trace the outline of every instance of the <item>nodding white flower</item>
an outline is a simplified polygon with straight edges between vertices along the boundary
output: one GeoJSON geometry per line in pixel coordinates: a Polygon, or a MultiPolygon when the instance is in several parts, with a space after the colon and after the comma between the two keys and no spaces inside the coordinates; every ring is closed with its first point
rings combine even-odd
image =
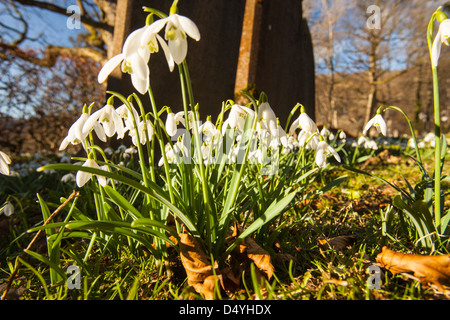
{"type": "Polygon", "coordinates": [[[8,201],[1,207],[0,212],[0,214],[4,214],[7,217],[9,217],[14,214],[14,206],[8,201]]]}
{"type": "Polygon", "coordinates": [[[276,130],[272,130],[270,133],[270,142],[269,147],[273,149],[277,149],[280,147],[280,143],[285,148],[289,148],[288,137],[286,133],[283,128],[279,125],[278,125],[276,130]]]}
{"type": "Polygon", "coordinates": [[[331,154],[333,155],[335,159],[339,162],[341,162],[341,159],[339,155],[335,150],[335,149],[330,146],[324,141],[320,141],[317,147],[316,151],[315,160],[318,167],[322,168],[326,166],[326,160],[328,155],[331,154]]]}
{"type": "MultiPolygon", "coordinates": [[[[83,128],[86,121],[89,117],[89,114],[83,112],[79,119],[76,120],[69,129],[67,136],[63,140],[59,148],[60,151],[66,149],[70,142],[73,145],[82,144],[84,149],[86,149],[85,143],[85,139],[89,133],[89,130],[85,131],[83,128]]],[[[104,137],[104,134],[99,126],[92,126],[101,140],[106,141],[106,137],[104,137]]]]}
{"type": "Polygon", "coordinates": [[[83,126],[83,131],[88,132],[98,123],[102,125],[105,136],[112,137],[116,132],[118,138],[121,139],[124,137],[125,130],[124,125],[122,119],[118,113],[112,105],[108,104],[102,108],[96,111],[88,118],[83,126]]]}
{"type": "Polygon", "coordinates": [[[450,19],[446,19],[440,23],[439,29],[437,34],[434,40],[432,45],[431,56],[432,67],[434,68],[438,66],[438,62],[442,45],[442,43],[447,44],[445,45],[450,46],[449,37],[450,39],[450,19]]]}
{"type": "Polygon", "coordinates": [[[203,138],[203,141],[211,141],[217,136],[219,132],[215,126],[211,121],[208,120],[202,124],[198,129],[199,129],[199,133],[202,134],[203,138]]]}
{"type": "Polygon", "coordinates": [[[347,137],[345,132],[343,131],[342,130],[339,134],[339,139],[344,140],[346,140],[347,137]]]}
{"type": "Polygon", "coordinates": [[[137,129],[140,141],[138,141],[138,137],[135,129],[131,130],[130,130],[129,134],[132,138],[132,143],[136,146],[137,146],[139,142],[143,145],[149,141],[151,141],[153,136],[154,130],[150,120],[146,120],[144,123],[144,121],[140,121],[138,125],[138,129],[137,129]],[[146,133],[147,130],[147,135],[146,133]]]}
{"type": "Polygon", "coordinates": [[[386,123],[381,114],[376,114],[366,125],[363,131],[363,135],[366,135],[371,126],[375,126],[378,132],[386,136],[387,132],[387,127],[386,123]]]}
{"type": "Polygon", "coordinates": [[[103,83],[115,68],[121,63],[121,72],[130,74],[133,85],[139,93],[144,94],[147,92],[149,85],[149,81],[150,71],[148,65],[151,54],[159,51],[159,43],[163,50],[171,72],[175,66],[168,46],[162,37],[153,32],[151,26],[145,26],[134,31],[128,36],[123,45],[122,53],[118,54],[107,61],[98,74],[98,82],[103,83]]]}
{"type": "Polygon", "coordinates": [[[300,128],[308,133],[319,132],[318,128],[315,122],[304,112],[302,112],[298,118],[292,123],[289,130],[289,134],[292,135],[295,131],[296,129],[300,128]]]}
{"type": "Polygon", "coordinates": [[[245,121],[248,115],[254,116],[255,112],[251,109],[244,106],[238,105],[236,104],[232,106],[228,117],[224,122],[222,126],[222,134],[226,130],[228,126],[233,129],[237,129],[242,130],[244,127],[245,121]]]}
{"type": "Polygon", "coordinates": [[[157,34],[159,30],[155,32],[154,26],[151,25],[143,27],[144,30],[140,39],[140,43],[139,52],[144,59],[148,62],[150,58],[150,53],[157,53],[159,50],[158,42],[162,48],[165,55],[166,60],[168,64],[170,71],[173,71],[174,67],[174,60],[170,51],[170,49],[162,37],[157,34]]]}
{"type": "Polygon", "coordinates": [[[309,132],[305,130],[301,130],[298,136],[298,144],[300,147],[304,147],[308,149],[316,150],[318,145],[320,141],[319,136],[313,132],[309,132]]]}
{"type": "Polygon", "coordinates": [[[1,151],[0,152],[0,173],[1,173],[5,175],[9,175],[10,172],[9,168],[9,164],[11,164],[11,160],[9,156],[5,153],[1,151]]]}
{"type": "MultiPolygon", "coordinates": [[[[185,157],[188,153],[187,147],[184,144],[182,139],[179,139],[173,146],[168,143],[166,144],[165,149],[165,154],[167,161],[169,164],[173,164],[180,163],[180,156],[185,157]]],[[[157,166],[162,166],[164,163],[164,159],[162,156],[157,166]]]]}
{"type": "Polygon", "coordinates": [[[276,130],[278,128],[276,115],[270,106],[268,102],[262,102],[260,106],[258,112],[258,123],[260,124],[260,128],[264,130],[266,130],[270,132],[276,130]]]}
{"type": "Polygon", "coordinates": [[[150,73],[148,63],[150,56],[145,49],[141,47],[141,38],[146,29],[143,27],[132,32],[125,41],[123,46],[122,53],[118,54],[107,61],[98,74],[98,82],[103,83],[115,68],[120,64],[122,72],[130,74],[133,85],[139,93],[144,94],[147,92],[149,84],[149,75],[150,73]]]}
{"type": "MultiPolygon", "coordinates": [[[[93,175],[93,174],[88,172],[82,171],[78,171],[76,175],[76,180],[77,186],[81,188],[82,187],[90,180],[93,175]]],[[[105,167],[100,167],[96,162],[94,159],[87,159],[85,163],[84,162],[83,167],[87,167],[105,170],[105,167]]],[[[99,183],[103,186],[105,186],[107,181],[105,177],[101,176],[97,176],[99,183]]]]}
{"type": "Polygon", "coordinates": [[[137,111],[134,107],[135,106],[131,105],[131,110],[124,104],[116,109],[116,111],[123,120],[124,120],[125,124],[124,131],[130,130],[130,131],[134,129],[135,128],[134,121],[139,122],[139,115],[137,111]],[[134,116],[134,120],[133,122],[133,118],[134,116]]]}
{"type": "MultiPolygon", "coordinates": [[[[185,128],[186,126],[185,115],[184,111],[179,111],[181,112],[177,112],[174,116],[175,123],[177,126],[181,123],[185,128]]],[[[188,125],[190,130],[194,129],[193,128],[194,118],[194,111],[188,111],[188,125]]],[[[196,118],[199,119],[199,112],[197,111],[195,111],[196,118]]]]}
{"type": "Polygon", "coordinates": [[[165,122],[166,130],[167,134],[172,137],[176,135],[177,131],[177,123],[176,116],[173,112],[169,112],[167,115],[166,124],[165,122]]]}
{"type": "Polygon", "coordinates": [[[184,16],[173,13],[168,16],[168,17],[154,21],[146,31],[143,38],[147,39],[149,34],[157,34],[165,25],[165,39],[168,40],[168,47],[175,63],[180,64],[184,61],[187,54],[187,49],[188,47],[186,35],[199,42],[200,38],[200,33],[195,23],[190,19],[184,16]]]}
{"type": "MultiPolygon", "coordinates": [[[[324,126],[320,132],[320,135],[325,138],[329,137],[331,133],[328,128],[324,126]]],[[[330,140],[332,140],[331,137],[330,140]]]]}
{"type": "Polygon", "coordinates": [[[76,178],[74,174],[70,173],[68,173],[61,177],[61,182],[65,183],[74,182],[76,181],[76,178]]]}

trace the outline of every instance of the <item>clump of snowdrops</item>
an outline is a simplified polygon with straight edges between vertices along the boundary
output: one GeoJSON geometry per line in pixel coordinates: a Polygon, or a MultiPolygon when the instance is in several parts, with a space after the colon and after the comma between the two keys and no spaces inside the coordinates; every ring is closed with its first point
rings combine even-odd
{"type": "MultiPolygon", "coordinates": [[[[282,228],[284,214],[306,198],[316,196],[337,184],[340,180],[334,181],[320,190],[307,190],[318,173],[334,162],[341,162],[339,154],[324,138],[301,104],[294,105],[287,123],[282,127],[265,94],[255,97],[246,93],[249,104],[239,105],[230,100],[223,102],[220,113],[215,121],[208,116],[203,123],[200,118],[202,108],[195,102],[186,57],[188,50],[188,38],[198,41],[201,37],[196,24],[188,18],[177,13],[177,1],[173,2],[169,15],[150,8],[143,8],[147,15],[147,24],[131,33],[125,41],[122,52],[108,61],[99,72],[98,79],[102,83],[117,66],[130,75],[136,91],[147,97],[145,102],[135,93],[126,97],[117,92],[110,92],[106,105],[95,110],[95,103],[84,106],[79,119],[74,122],[60,146],[61,152],[71,145],[81,145],[87,156],[73,159],[83,164],[52,164],[42,167],[41,170],[58,169],[76,173],[76,183],[79,188],[91,187],[96,210],[95,217],[77,209],[74,200],[63,222],[50,223],[30,230],[46,229],[49,259],[40,258],[52,267],[52,284],[64,279],[64,272],[60,270],[60,240],[74,236],[89,239],[85,260],[95,244],[106,249],[124,244],[136,250],[144,245],[158,261],[167,258],[167,245],[176,247],[179,233],[188,233],[198,241],[208,257],[222,265],[226,263],[227,256],[245,237],[252,236],[262,244],[270,242],[269,227],[282,228]],[[183,105],[181,111],[173,111],[177,106],[165,106],[163,101],[154,100],[148,63],[151,55],[159,53],[161,48],[166,58],[168,69],[179,71],[183,105]],[[136,150],[138,168],[134,169],[112,161],[96,141],[108,142],[113,137],[119,140],[130,141],[136,150]],[[236,223],[244,230],[232,243],[225,242],[231,228],[236,223]]],[[[41,208],[48,214],[48,208],[44,200],[40,198],[41,208]]]]}

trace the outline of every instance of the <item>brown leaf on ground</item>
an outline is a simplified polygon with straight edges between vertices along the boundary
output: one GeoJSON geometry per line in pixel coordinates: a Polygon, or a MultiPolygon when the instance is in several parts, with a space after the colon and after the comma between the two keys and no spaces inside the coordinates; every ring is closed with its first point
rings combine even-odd
{"type": "MultiPolygon", "coordinates": [[[[180,248],[180,254],[182,263],[186,271],[189,285],[193,286],[196,291],[204,296],[208,300],[214,299],[215,279],[212,265],[208,257],[204,252],[199,243],[190,235],[182,232],[179,236],[180,240],[179,244],[180,248]]],[[[215,269],[217,270],[217,265],[215,265],[215,269]]]]}
{"type": "Polygon", "coordinates": [[[362,166],[361,169],[363,170],[367,168],[369,166],[377,166],[385,164],[397,164],[401,161],[402,157],[392,155],[389,151],[389,150],[386,149],[378,154],[377,156],[369,158],[362,166]]]}
{"type": "Polygon", "coordinates": [[[271,262],[271,258],[268,252],[258,245],[253,239],[249,238],[245,238],[243,242],[239,246],[239,250],[241,254],[244,253],[250,259],[254,262],[256,266],[266,274],[268,279],[271,279],[274,269],[274,268],[271,262]]]}
{"type": "Polygon", "coordinates": [[[408,273],[412,272],[414,276],[418,278],[422,284],[426,286],[431,283],[437,286],[439,290],[444,290],[444,286],[450,286],[450,255],[444,255],[432,256],[400,253],[391,250],[386,247],[383,247],[382,252],[376,256],[376,260],[383,267],[389,270],[394,274],[399,273],[408,273]]]}
{"type": "MultiPolygon", "coordinates": [[[[237,260],[241,265],[245,264],[249,260],[254,262],[257,267],[266,274],[266,275],[269,280],[272,276],[274,269],[271,260],[270,254],[264,249],[256,243],[253,239],[249,238],[244,238],[241,242],[233,251],[232,254],[233,258],[237,260]]],[[[241,231],[238,224],[235,222],[232,235],[227,238],[227,243],[231,244],[239,235],[241,231]]]]}
{"type": "MultiPolygon", "coordinates": [[[[27,289],[23,287],[17,287],[19,288],[14,287],[10,287],[6,295],[6,298],[9,299],[18,299],[24,294],[27,289]]],[[[6,288],[8,284],[4,283],[0,285],[0,293],[1,295],[6,288]]]]}
{"type": "Polygon", "coordinates": [[[337,237],[325,239],[320,239],[318,240],[319,246],[320,249],[325,250],[334,249],[338,251],[340,251],[344,250],[349,246],[350,246],[356,242],[356,237],[354,236],[339,236],[337,237]]]}

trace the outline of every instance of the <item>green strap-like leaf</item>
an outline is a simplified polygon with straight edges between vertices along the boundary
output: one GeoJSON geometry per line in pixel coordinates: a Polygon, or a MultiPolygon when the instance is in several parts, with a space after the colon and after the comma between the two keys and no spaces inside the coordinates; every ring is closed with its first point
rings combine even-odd
{"type": "Polygon", "coordinates": [[[198,231],[194,225],[179,208],[172,204],[168,196],[167,192],[165,192],[157,185],[149,180],[149,187],[145,187],[139,182],[126,177],[99,169],[81,166],[82,165],[62,164],[51,164],[40,168],[40,170],[44,170],[51,169],[58,170],[81,171],[88,172],[97,175],[102,176],[121,182],[141,191],[169,208],[170,211],[185,224],[186,228],[194,235],[198,235],[198,231]]]}

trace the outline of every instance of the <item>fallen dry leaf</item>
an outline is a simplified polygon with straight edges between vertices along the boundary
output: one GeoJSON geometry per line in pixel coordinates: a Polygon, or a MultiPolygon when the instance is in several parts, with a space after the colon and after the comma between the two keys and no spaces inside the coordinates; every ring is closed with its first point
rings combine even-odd
{"type": "MultiPolygon", "coordinates": [[[[19,288],[14,287],[10,287],[6,295],[6,298],[9,299],[18,299],[24,294],[27,289],[23,287],[17,287],[19,288]]],[[[8,284],[4,283],[0,285],[0,294],[2,294],[6,288],[8,284]]]]}
{"type": "MultiPolygon", "coordinates": [[[[271,262],[271,258],[269,253],[256,243],[253,239],[249,238],[244,238],[241,242],[234,250],[232,253],[233,257],[241,264],[245,264],[246,260],[252,260],[257,267],[266,274],[266,275],[269,280],[272,276],[274,268],[271,262]]],[[[238,237],[241,232],[239,226],[236,222],[233,228],[233,232],[231,236],[227,238],[227,243],[231,243],[231,242],[238,237]]]]}
{"type": "Polygon", "coordinates": [[[443,286],[450,286],[450,255],[444,255],[432,256],[426,255],[406,254],[393,251],[384,246],[381,253],[377,255],[376,260],[383,267],[389,270],[394,274],[399,273],[407,273],[411,272],[419,279],[422,284],[426,286],[431,283],[437,286],[439,290],[444,290],[443,286]]]}
{"type": "Polygon", "coordinates": [[[268,279],[271,279],[274,269],[274,268],[271,262],[271,258],[268,252],[258,245],[253,239],[249,238],[245,238],[243,242],[239,246],[240,254],[244,253],[248,258],[254,262],[256,266],[266,274],[268,279]]]}
{"type": "MultiPolygon", "coordinates": [[[[188,284],[192,286],[196,291],[204,296],[208,300],[214,299],[214,295],[215,283],[216,283],[212,265],[209,259],[197,241],[191,235],[184,233],[179,234],[180,241],[179,243],[181,260],[186,272],[188,280],[188,284]]],[[[217,270],[217,265],[215,265],[215,269],[217,270]]]]}
{"type": "Polygon", "coordinates": [[[340,251],[346,249],[348,245],[349,246],[350,246],[356,242],[356,237],[354,236],[340,236],[336,237],[327,239],[319,239],[318,241],[320,249],[324,250],[333,249],[340,251]]]}

